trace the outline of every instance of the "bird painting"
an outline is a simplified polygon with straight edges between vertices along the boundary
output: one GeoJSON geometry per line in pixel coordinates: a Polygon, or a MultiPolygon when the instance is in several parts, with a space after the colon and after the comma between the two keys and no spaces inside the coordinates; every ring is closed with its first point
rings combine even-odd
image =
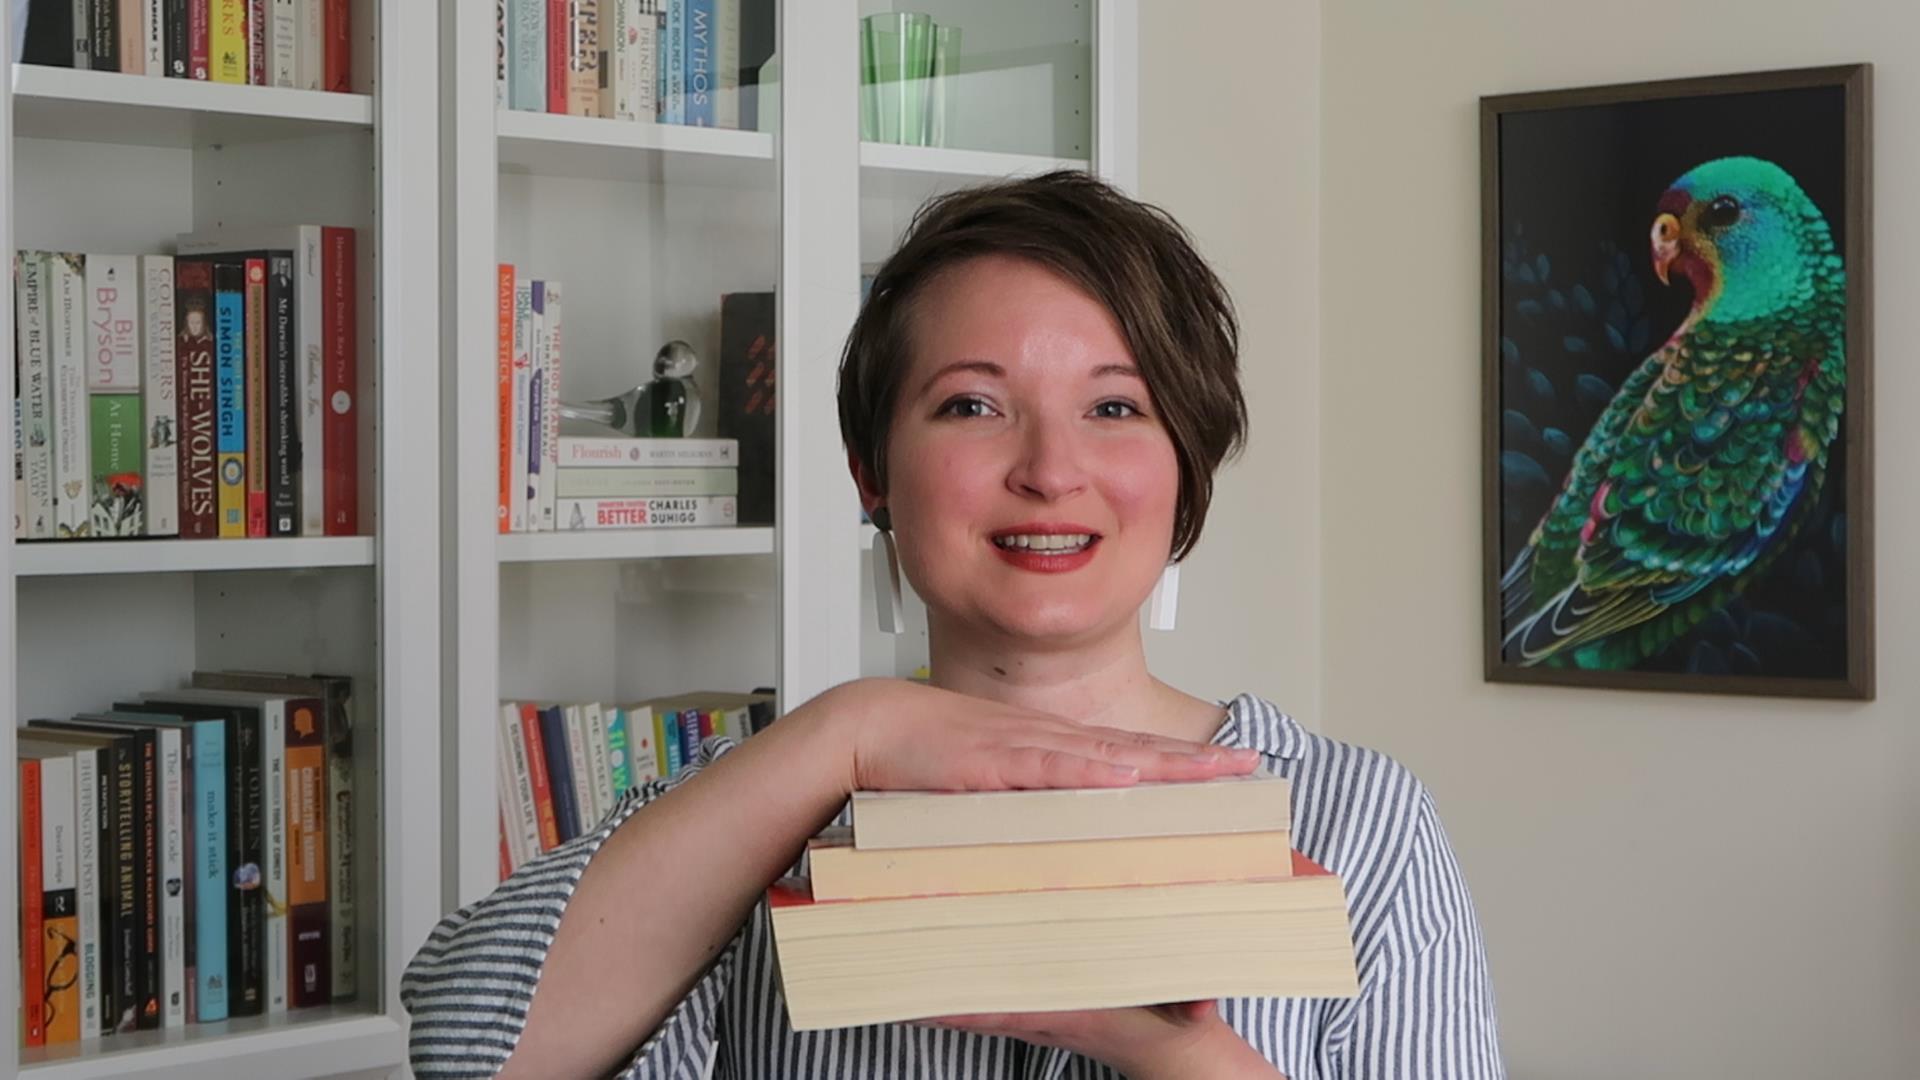
{"type": "MultiPolygon", "coordinates": [[[[1846,397],[1846,268],[1825,215],[1787,170],[1758,156],[1723,156],[1702,162],[1678,176],[1651,207],[1646,264],[1662,287],[1691,290],[1687,313],[1664,342],[1642,341],[1648,324],[1628,311],[1606,331],[1616,350],[1650,348],[1607,400],[1608,384],[1596,379],[1573,388],[1606,403],[1580,442],[1553,427],[1539,433],[1541,443],[1571,451],[1560,487],[1500,578],[1501,654],[1507,663],[1530,667],[1625,670],[1644,663],[1735,602],[1785,554],[1813,517],[1829,478],[1846,397]]],[[[1585,287],[1551,293],[1552,304],[1571,312],[1596,306],[1585,287]]],[[[1523,261],[1528,278],[1545,278],[1550,267],[1523,261]]],[[[1626,281],[1624,251],[1608,282],[1626,281]]],[[[1584,339],[1566,338],[1566,350],[1587,349],[1584,339]]]]}

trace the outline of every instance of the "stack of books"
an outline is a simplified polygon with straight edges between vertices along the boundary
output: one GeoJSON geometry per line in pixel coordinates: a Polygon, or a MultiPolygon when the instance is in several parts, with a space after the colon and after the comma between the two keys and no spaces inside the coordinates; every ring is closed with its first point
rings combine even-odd
{"type": "Polygon", "coordinates": [[[352,35],[350,27],[351,0],[217,0],[141,0],[132,3],[71,0],[12,0],[15,10],[25,6],[27,15],[21,59],[32,64],[236,84],[344,92],[352,90],[352,35]]]}
{"type": "Polygon", "coordinates": [[[348,677],[196,672],[189,687],[150,692],[95,713],[33,720],[18,733],[21,973],[24,1046],[55,1045],[139,1031],[279,1013],[353,998],[358,978],[355,955],[352,688],[348,677]]]}
{"type": "Polygon", "coordinates": [[[864,792],[854,795],[851,830],[830,830],[809,842],[807,879],[786,879],[768,894],[786,1004],[796,1031],[966,1014],[1124,1007],[1232,997],[1351,997],[1358,989],[1345,895],[1339,879],[1290,848],[1289,783],[1283,778],[1258,776],[1118,788],[960,793],[864,792]]]}

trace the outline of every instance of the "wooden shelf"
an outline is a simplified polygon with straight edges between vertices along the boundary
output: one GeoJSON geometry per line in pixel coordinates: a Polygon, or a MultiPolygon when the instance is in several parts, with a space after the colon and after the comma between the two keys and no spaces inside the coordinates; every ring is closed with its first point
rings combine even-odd
{"type": "Polygon", "coordinates": [[[239,540],[88,540],[21,542],[14,547],[14,567],[20,576],[37,576],[228,571],[370,566],[374,564],[374,542],[372,537],[330,537],[239,540]]]}
{"type": "Polygon", "coordinates": [[[497,538],[498,561],[508,563],[730,556],[772,554],[775,543],[772,527],[736,527],[643,529],[505,534],[497,538]]]}
{"type": "Polygon", "coordinates": [[[775,180],[772,136],[767,133],[507,110],[496,113],[499,167],[502,171],[544,176],[694,184],[728,187],[771,187],[775,180]]]}
{"type": "Polygon", "coordinates": [[[14,135],[20,137],[181,148],[218,144],[275,141],[372,127],[374,108],[371,96],[142,76],[21,64],[13,65],[14,135]]]}
{"type": "Polygon", "coordinates": [[[152,1080],[220,1076],[243,1076],[260,1080],[328,1075],[400,1068],[406,1059],[405,1030],[391,1018],[345,1005],[293,1011],[272,1017],[256,1017],[121,1035],[47,1048],[24,1048],[19,1076],[33,1080],[85,1080],[133,1075],[152,1080]]]}

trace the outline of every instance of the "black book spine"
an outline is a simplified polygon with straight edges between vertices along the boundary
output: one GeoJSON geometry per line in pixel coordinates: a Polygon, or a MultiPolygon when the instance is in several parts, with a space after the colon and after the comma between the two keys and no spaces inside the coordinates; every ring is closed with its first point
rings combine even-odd
{"type": "Polygon", "coordinates": [[[137,1030],[143,953],[140,936],[138,811],[139,807],[137,746],[133,738],[116,739],[112,748],[112,836],[109,848],[113,865],[113,959],[115,963],[113,1027],[117,1033],[137,1030]]]}
{"type": "Polygon", "coordinates": [[[266,372],[268,409],[267,436],[271,457],[268,473],[268,531],[273,536],[297,536],[301,517],[298,497],[301,477],[301,454],[297,415],[298,376],[296,366],[294,262],[292,252],[272,252],[268,254],[267,306],[269,322],[266,372]]]}
{"type": "Polygon", "coordinates": [[[265,1004],[264,967],[264,802],[261,722],[257,711],[251,711],[228,726],[228,794],[230,886],[228,908],[229,1015],[233,1016],[262,1015],[265,1004]]]}
{"type": "Polygon", "coordinates": [[[72,68],[75,60],[72,0],[30,0],[25,31],[20,47],[22,62],[31,64],[72,68]]]}
{"type": "Polygon", "coordinates": [[[96,750],[96,770],[97,850],[99,854],[98,889],[100,946],[97,984],[101,1011],[108,1032],[117,1030],[116,991],[121,966],[116,922],[119,874],[119,852],[115,840],[118,809],[115,756],[111,746],[96,750]]]}
{"type": "Polygon", "coordinates": [[[187,78],[191,51],[190,38],[190,0],[164,0],[166,76],[176,78],[187,78]]]}
{"type": "Polygon", "coordinates": [[[91,47],[91,66],[93,70],[120,72],[118,12],[117,0],[91,0],[89,24],[91,47]]]}
{"type": "Polygon", "coordinates": [[[135,1026],[143,1031],[160,1027],[160,991],[161,965],[158,881],[161,869],[158,841],[158,802],[160,795],[156,735],[150,730],[134,736],[137,756],[136,795],[136,836],[138,937],[141,956],[139,979],[139,1012],[135,1026]]]}

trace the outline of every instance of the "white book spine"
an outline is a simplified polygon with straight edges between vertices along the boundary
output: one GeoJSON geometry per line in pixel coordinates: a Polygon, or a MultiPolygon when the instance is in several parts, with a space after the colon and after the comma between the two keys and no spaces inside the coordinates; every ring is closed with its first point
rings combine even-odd
{"type": "Polygon", "coordinates": [[[312,537],[325,535],[325,497],[324,434],[326,410],[324,348],[322,336],[323,298],[323,257],[320,227],[301,227],[296,253],[296,320],[297,374],[302,388],[299,406],[301,535],[312,537]]]}
{"type": "Polygon", "coordinates": [[[501,737],[503,741],[500,757],[507,762],[511,783],[512,806],[508,826],[519,838],[521,847],[529,860],[542,852],[536,805],[533,793],[525,739],[518,704],[508,703],[501,707],[501,737]]]}
{"type": "Polygon", "coordinates": [[[296,89],[320,90],[323,76],[325,35],[324,18],[324,0],[297,0],[298,29],[296,35],[297,55],[295,81],[296,89]]]}
{"type": "Polygon", "coordinates": [[[495,0],[496,28],[496,60],[495,99],[496,108],[505,108],[509,105],[507,23],[508,25],[507,0],[495,0]]]}
{"type": "MultiPolygon", "coordinates": [[[[42,862],[43,890],[47,893],[73,893],[72,902],[78,905],[75,762],[72,753],[41,759],[42,862]]],[[[50,940],[43,943],[50,951],[54,946],[50,940]]]]}
{"type": "Polygon", "coordinates": [[[709,466],[738,467],[737,440],[730,438],[630,438],[614,436],[563,436],[557,440],[561,467],[628,467],[709,466]]]}
{"type": "Polygon", "coordinates": [[[104,1034],[100,1004],[101,955],[100,892],[98,773],[97,751],[88,748],[74,754],[75,797],[79,967],[78,984],[81,1000],[81,1039],[93,1038],[104,1034]]]}
{"type": "Polygon", "coordinates": [[[675,496],[655,498],[618,499],[559,499],[558,511],[562,531],[635,528],[732,526],[737,523],[737,500],[735,496],[675,496]]]}
{"type": "Polygon", "coordinates": [[[566,749],[573,779],[574,799],[582,834],[590,832],[599,821],[588,753],[583,711],[579,704],[563,706],[566,749]]]}
{"type": "Polygon", "coordinates": [[[544,284],[545,302],[542,324],[545,338],[541,354],[544,371],[544,393],[541,418],[541,480],[537,492],[538,529],[552,532],[556,527],[558,450],[564,329],[562,290],[560,283],[549,281],[544,284]]]}
{"type": "Polygon", "coordinates": [[[165,0],[145,0],[143,7],[142,31],[145,45],[145,74],[150,77],[164,77],[166,73],[165,43],[166,39],[165,0]]]}
{"type": "Polygon", "coordinates": [[[95,0],[72,0],[72,25],[74,32],[73,52],[74,58],[74,68],[78,70],[87,70],[91,68],[90,10],[95,0]]]}
{"type": "Polygon", "coordinates": [[[736,130],[740,125],[740,102],[739,81],[741,17],[740,0],[716,0],[715,39],[714,43],[716,72],[715,126],[736,130]]]}
{"type": "Polygon", "coordinates": [[[527,460],[531,434],[529,402],[531,359],[538,334],[537,320],[532,313],[532,282],[516,283],[512,395],[513,430],[511,434],[509,531],[522,532],[528,529],[526,491],[528,480],[527,460]]]}
{"type": "Polygon", "coordinates": [[[181,1027],[186,1024],[185,911],[185,816],[183,732],[175,727],[156,728],[159,746],[161,793],[158,810],[161,848],[161,912],[160,917],[162,969],[161,996],[163,1028],[181,1027]]]}
{"type": "Polygon", "coordinates": [[[50,539],[56,535],[55,523],[51,377],[53,344],[49,304],[53,297],[49,276],[52,259],[39,252],[21,252],[16,258],[16,340],[19,369],[18,403],[20,407],[16,435],[22,457],[20,483],[15,499],[23,499],[23,529],[18,533],[29,539],[50,539]]]}
{"type": "Polygon", "coordinates": [[[290,979],[286,838],[285,699],[272,699],[263,704],[263,769],[265,785],[264,811],[266,830],[266,963],[267,1013],[286,1012],[290,979]]]}
{"type": "Polygon", "coordinates": [[[544,463],[539,440],[544,433],[542,418],[546,396],[546,355],[548,348],[548,324],[545,314],[546,281],[532,281],[532,312],[526,377],[523,386],[516,386],[516,401],[525,405],[521,425],[525,429],[526,441],[517,452],[525,467],[524,481],[515,490],[524,518],[526,531],[540,531],[539,512],[540,494],[545,478],[542,469],[544,463]]]}
{"type": "Polygon", "coordinates": [[[86,358],[86,384],[89,391],[131,393],[140,390],[139,358],[140,354],[137,259],[129,255],[88,255],[85,261],[86,316],[88,324],[88,348],[86,358]]]}
{"type": "Polygon", "coordinates": [[[594,820],[603,819],[613,806],[613,799],[607,728],[603,709],[598,702],[589,702],[582,707],[594,801],[594,820]]]}
{"type": "Polygon", "coordinates": [[[528,856],[524,846],[524,839],[519,827],[519,811],[513,778],[511,758],[507,753],[498,753],[496,757],[496,782],[498,790],[500,828],[508,853],[509,873],[526,862],[528,856]]]}
{"type": "Polygon", "coordinates": [[[656,65],[658,42],[658,7],[652,0],[617,0],[617,15],[624,22],[619,28],[615,57],[616,115],[621,119],[650,122],[657,118],[656,65]]]}
{"type": "Polygon", "coordinates": [[[647,705],[634,705],[623,708],[623,720],[626,726],[628,751],[629,782],[636,787],[659,777],[658,748],[655,743],[652,708],[647,705]]]}
{"type": "Polygon", "coordinates": [[[298,0],[272,0],[271,19],[269,30],[269,62],[268,85],[291,88],[297,86],[298,68],[297,44],[299,19],[298,0]]]}
{"type": "Polygon", "coordinates": [[[176,360],[174,259],[165,255],[141,256],[142,284],[144,391],[143,398],[146,438],[144,453],[145,471],[146,534],[152,536],[177,536],[179,531],[179,493],[177,447],[177,369],[176,360]]]}
{"type": "Polygon", "coordinates": [[[91,536],[91,475],[87,388],[87,359],[89,332],[83,258],[77,254],[58,253],[49,258],[53,326],[52,415],[54,502],[56,536],[63,538],[91,536]]]}

